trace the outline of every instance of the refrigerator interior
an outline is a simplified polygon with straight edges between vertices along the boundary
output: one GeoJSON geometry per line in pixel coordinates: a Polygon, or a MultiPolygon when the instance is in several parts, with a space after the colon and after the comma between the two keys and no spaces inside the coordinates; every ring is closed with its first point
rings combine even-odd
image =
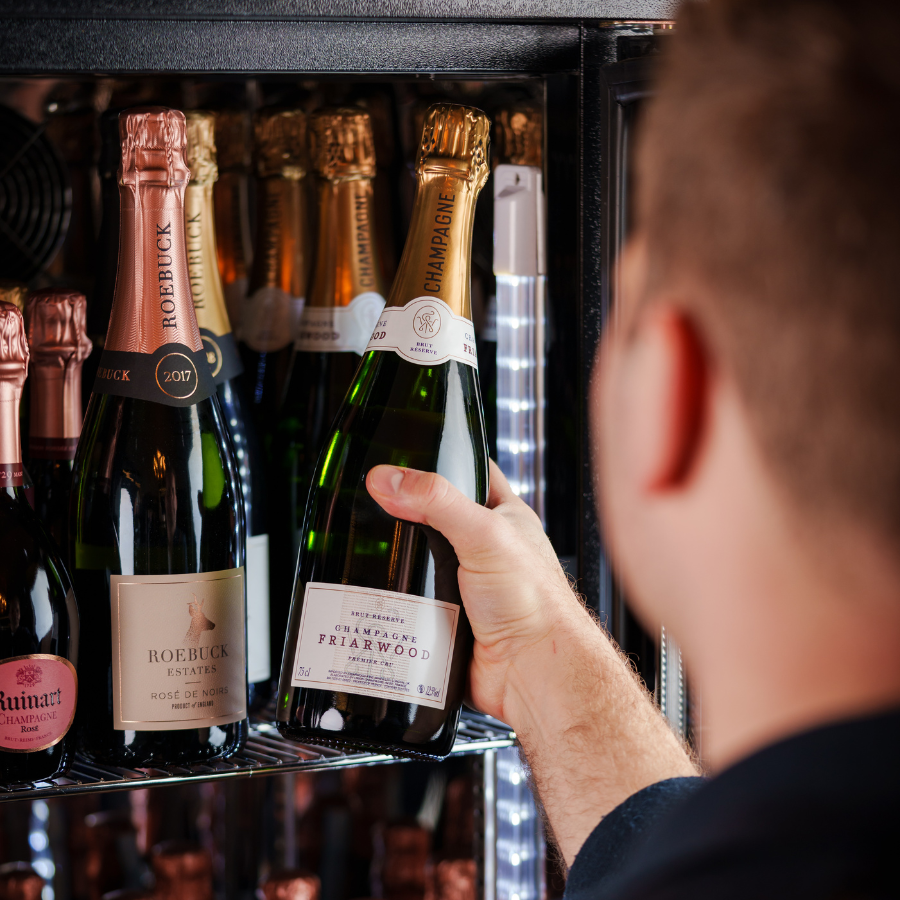
{"type": "MultiPolygon", "coordinates": [[[[659,673],[681,672],[659,658],[660,646],[633,622],[603,554],[594,506],[586,409],[588,380],[599,335],[613,304],[609,274],[625,227],[628,133],[669,4],[635,3],[609,23],[535,13],[521,21],[375,21],[336,20],[275,22],[238,11],[216,18],[201,2],[189,17],[141,17],[126,5],[108,21],[98,14],[65,16],[40,8],[30,17],[0,11],[0,33],[10,51],[0,69],[0,104],[14,108],[54,142],[69,182],[70,202],[44,198],[58,219],[45,227],[45,242],[58,245],[28,278],[29,286],[68,285],[92,291],[92,248],[100,225],[97,116],[104,109],[156,103],[181,109],[283,106],[364,105],[373,116],[378,162],[378,210],[387,282],[403,248],[414,188],[411,163],[418,123],[428,103],[446,99],[482,108],[493,118],[501,108],[529,101],[543,116],[542,172],[547,214],[544,349],[544,516],[549,536],[577,587],[626,650],[638,656],[642,673],[669,713],[659,673]]],[[[217,897],[251,897],[260,878],[283,867],[304,866],[319,875],[322,898],[471,896],[444,862],[471,859],[477,897],[523,900],[561,894],[562,882],[553,861],[546,868],[543,828],[509,729],[497,721],[465,711],[455,753],[443,763],[395,763],[386,757],[301,746],[282,739],[264,714],[256,723],[246,750],[234,759],[188,769],[112,771],[77,761],[70,775],[47,784],[0,787],[0,861],[28,860],[49,880],[43,898],[98,898],[111,889],[144,889],[150,882],[149,851],[160,840],[189,840],[206,848],[212,860],[217,897]]],[[[496,436],[496,352],[484,340],[491,295],[495,292],[492,234],[493,190],[490,180],[479,201],[473,245],[473,307],[489,432],[496,436]]]]}

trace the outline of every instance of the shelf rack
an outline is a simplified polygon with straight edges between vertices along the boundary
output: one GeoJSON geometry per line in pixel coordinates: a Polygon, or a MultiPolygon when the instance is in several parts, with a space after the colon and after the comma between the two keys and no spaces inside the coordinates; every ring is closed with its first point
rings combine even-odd
{"type": "MultiPolygon", "coordinates": [[[[323,746],[300,744],[283,738],[271,722],[258,721],[251,724],[250,735],[242,752],[228,759],[189,766],[170,766],[162,768],[127,768],[98,765],[77,757],[66,775],[44,782],[0,786],[0,801],[30,800],[101,791],[114,791],[155,786],[170,786],[190,782],[252,777],[299,772],[314,772],[333,768],[391,763],[402,761],[390,755],[364,752],[348,753],[323,746]]],[[[476,754],[514,745],[515,735],[506,725],[490,717],[464,709],[452,755],[476,754]]]]}

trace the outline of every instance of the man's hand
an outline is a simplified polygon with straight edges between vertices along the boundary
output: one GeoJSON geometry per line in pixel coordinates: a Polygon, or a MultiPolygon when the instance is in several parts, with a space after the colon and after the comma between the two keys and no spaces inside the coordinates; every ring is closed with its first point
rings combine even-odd
{"type": "Polygon", "coordinates": [[[371,495],[389,514],[433,527],[451,542],[459,559],[459,585],[475,639],[469,686],[474,706],[510,724],[517,732],[562,853],[569,865],[598,820],[638,789],[668,777],[696,774],[695,768],[623,658],[596,625],[573,592],[536,515],[512,491],[493,461],[490,476],[491,490],[486,508],[472,502],[437,474],[381,465],[370,471],[366,484],[371,495]]]}

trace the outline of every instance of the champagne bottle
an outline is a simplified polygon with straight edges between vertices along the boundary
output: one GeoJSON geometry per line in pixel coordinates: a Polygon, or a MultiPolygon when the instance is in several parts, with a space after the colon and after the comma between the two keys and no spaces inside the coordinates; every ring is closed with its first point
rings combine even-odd
{"type": "Polygon", "coordinates": [[[187,763],[228,755],[240,749],[247,732],[244,581],[245,529],[238,471],[193,310],[186,253],[183,202],[189,173],[184,161],[185,119],[181,112],[152,106],[120,114],[122,157],[120,172],[121,222],[119,270],[109,329],[76,456],[70,513],[70,538],[76,590],[82,598],[82,684],[92,703],[84,705],[79,728],[82,751],[91,759],[113,765],[187,763]]]}
{"type": "Polygon", "coordinates": [[[33,504],[38,516],[63,556],[68,553],[68,510],[74,457],[82,423],[81,375],[83,363],[94,346],[86,334],[86,299],[83,294],[55,289],[45,289],[33,293],[27,301],[26,314],[28,339],[31,353],[30,430],[28,448],[28,469],[34,488],[33,504]]]}
{"type": "Polygon", "coordinates": [[[29,358],[22,313],[11,304],[0,302],[0,783],[25,783],[48,779],[66,770],[73,748],[72,729],[78,691],[76,670],[79,618],[69,578],[55,547],[25,496],[19,424],[19,406],[29,358]]]}
{"type": "Polygon", "coordinates": [[[213,189],[218,262],[229,319],[234,330],[239,331],[241,308],[248,286],[248,277],[252,259],[252,246],[249,211],[250,153],[250,138],[251,122],[250,115],[246,110],[230,109],[215,112],[215,130],[219,176],[213,189]]]}
{"type": "Polygon", "coordinates": [[[211,113],[194,111],[187,113],[187,160],[192,176],[185,193],[185,222],[188,265],[194,309],[221,408],[235,454],[241,486],[246,525],[247,656],[250,709],[255,711],[265,705],[271,695],[269,604],[269,543],[265,515],[264,461],[254,426],[246,412],[242,379],[243,367],[230,326],[217,264],[213,193],[217,172],[214,130],[216,120],[211,113]]]}
{"type": "Polygon", "coordinates": [[[306,116],[301,110],[267,110],[257,114],[254,131],[258,200],[258,236],[248,293],[241,311],[240,339],[253,413],[268,450],[272,426],[283,397],[297,325],[305,301],[308,273],[308,231],[306,195],[306,116]]]}
{"type": "Polygon", "coordinates": [[[101,115],[99,124],[101,145],[98,167],[101,202],[101,223],[94,256],[94,287],[87,310],[87,333],[93,344],[92,351],[83,366],[82,393],[82,407],[86,409],[100,363],[110,318],[115,291],[119,248],[119,198],[118,175],[121,153],[118,119],[120,110],[107,110],[101,115]]]}
{"type": "Polygon", "coordinates": [[[364,481],[371,467],[385,462],[439,472],[473,501],[484,503],[488,492],[487,460],[469,294],[471,239],[476,198],[488,176],[488,118],[476,109],[441,103],[428,111],[417,166],[419,185],[410,231],[392,291],[319,458],[308,503],[278,697],[277,721],[283,735],[312,741],[377,748],[399,755],[441,758],[453,747],[471,649],[471,632],[459,597],[457,558],[448,542],[433,530],[389,516],[368,494],[364,481]]]}
{"type": "Polygon", "coordinates": [[[288,386],[273,445],[273,458],[279,486],[273,497],[277,526],[272,532],[277,541],[274,559],[290,563],[273,569],[273,596],[278,600],[273,616],[273,658],[280,659],[288,619],[290,594],[306,504],[314,467],[385,302],[373,208],[373,179],[376,173],[372,129],[368,114],[358,108],[325,110],[314,113],[309,120],[310,162],[318,177],[318,245],[311,293],[300,319],[288,386]]]}
{"type": "Polygon", "coordinates": [[[13,862],[0,865],[0,900],[41,900],[47,882],[34,870],[30,864],[23,862],[13,862]]]}
{"type": "Polygon", "coordinates": [[[320,879],[313,873],[300,869],[288,869],[275,872],[262,880],[255,895],[262,900],[319,900],[321,888],[320,879]]]}

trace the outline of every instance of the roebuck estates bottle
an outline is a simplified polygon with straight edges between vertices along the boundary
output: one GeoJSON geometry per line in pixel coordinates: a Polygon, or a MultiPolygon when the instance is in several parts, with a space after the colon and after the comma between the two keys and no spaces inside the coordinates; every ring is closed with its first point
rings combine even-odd
{"type": "Polygon", "coordinates": [[[93,346],[86,333],[86,299],[83,294],[56,289],[46,289],[30,294],[26,308],[27,331],[31,354],[30,419],[28,449],[28,469],[34,488],[33,506],[63,556],[68,553],[68,510],[74,458],[82,424],[82,406],[81,385],[82,367],[93,346]]]}
{"type": "Polygon", "coordinates": [[[68,576],[54,545],[25,496],[19,424],[19,407],[29,359],[22,313],[11,304],[0,302],[0,782],[7,784],[46,780],[65,770],[73,749],[71,727],[76,707],[78,688],[76,671],[79,618],[68,576]]]}
{"type": "Polygon", "coordinates": [[[273,445],[273,457],[279,485],[272,498],[277,511],[275,534],[279,543],[274,558],[291,562],[273,571],[274,596],[278,601],[273,620],[274,655],[280,660],[288,618],[290,593],[313,469],[385,303],[373,209],[373,179],[376,173],[372,129],[368,113],[358,108],[316,111],[309,119],[310,163],[318,178],[318,246],[311,292],[300,318],[289,382],[273,445]]]}
{"type": "Polygon", "coordinates": [[[389,463],[439,472],[477,503],[485,502],[488,487],[487,458],[469,296],[471,237],[476,198],[488,175],[488,118],[478,110],[441,103],[428,111],[417,164],[419,183],[410,232],[392,290],[318,462],[307,509],[278,697],[277,720],[283,735],[321,742],[377,748],[400,755],[442,757],[451,750],[458,722],[471,647],[471,632],[462,607],[457,580],[458,562],[448,542],[431,529],[390,517],[368,494],[364,479],[374,465],[389,463]]]}
{"type": "Polygon", "coordinates": [[[257,175],[257,202],[258,214],[257,241],[248,293],[241,310],[240,339],[253,413],[268,450],[274,427],[274,418],[282,402],[298,321],[305,302],[308,276],[308,240],[306,167],[307,163],[306,115],[300,110],[276,110],[259,111],[254,122],[254,153],[257,175]]]}
{"type": "Polygon", "coordinates": [[[269,588],[269,544],[264,507],[264,461],[254,426],[246,412],[242,379],[243,366],[231,331],[218,267],[214,218],[213,187],[217,177],[215,121],[212,113],[193,111],[187,113],[187,160],[192,176],[185,193],[185,224],[189,274],[195,313],[227,429],[233,445],[240,479],[247,531],[246,548],[247,655],[250,709],[255,711],[265,705],[271,696],[269,588]]]}
{"type": "Polygon", "coordinates": [[[79,725],[81,749],[89,758],[114,765],[191,762],[227,755],[239,749],[247,732],[247,692],[245,654],[244,517],[237,467],[194,314],[187,262],[183,200],[189,173],[184,161],[185,119],[181,112],[155,107],[127,111],[120,116],[122,159],[120,172],[121,224],[119,271],[109,330],[76,457],[71,506],[70,538],[76,591],[82,598],[81,678],[85,697],[79,725]]]}

